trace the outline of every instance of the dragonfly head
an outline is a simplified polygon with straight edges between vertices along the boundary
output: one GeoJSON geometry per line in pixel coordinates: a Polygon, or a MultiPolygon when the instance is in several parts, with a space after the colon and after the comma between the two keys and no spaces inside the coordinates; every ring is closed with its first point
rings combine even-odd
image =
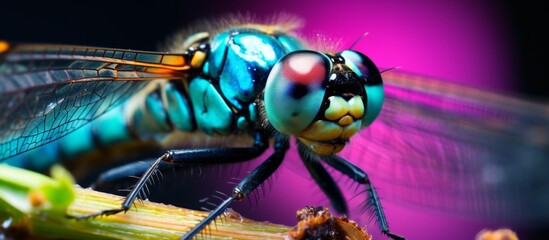
{"type": "Polygon", "coordinates": [[[300,142],[306,145],[314,152],[321,155],[333,154],[342,150],[352,136],[362,128],[367,126],[373,122],[380,112],[384,96],[381,76],[378,69],[370,59],[363,54],[352,50],[348,50],[332,55],[306,50],[302,50],[288,53],[278,61],[272,69],[267,80],[264,96],[264,103],[267,119],[276,130],[284,134],[296,136],[300,142]]]}

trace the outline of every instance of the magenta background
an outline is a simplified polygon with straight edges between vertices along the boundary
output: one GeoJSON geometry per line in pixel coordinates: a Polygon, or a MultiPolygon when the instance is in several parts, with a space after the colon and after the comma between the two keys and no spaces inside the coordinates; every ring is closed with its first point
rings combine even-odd
{"type": "Polygon", "coordinates": [[[235,12],[252,13],[259,16],[269,16],[282,11],[302,17],[305,21],[305,27],[302,31],[307,37],[317,33],[345,40],[349,45],[365,32],[370,33],[354,47],[370,56],[382,69],[398,66],[403,70],[481,87],[495,89],[508,89],[514,73],[512,70],[510,33],[508,24],[503,12],[499,10],[497,2],[465,0],[436,1],[432,0],[399,1],[395,0],[383,1],[348,0],[342,1],[316,1],[312,0],[298,1],[281,0],[273,4],[264,4],[246,0],[237,0],[226,6],[225,12],[235,12]]]}
{"type": "MultiPolygon", "coordinates": [[[[231,6],[226,6],[226,10],[238,10],[242,12],[250,12],[261,16],[283,11],[303,17],[306,22],[303,34],[312,36],[318,32],[336,38],[340,37],[347,42],[346,47],[365,32],[370,33],[354,47],[370,57],[383,69],[399,66],[401,70],[425,75],[486,89],[509,90],[514,86],[513,80],[514,72],[512,65],[511,41],[506,28],[506,21],[495,3],[468,0],[438,1],[434,0],[404,1],[295,1],[281,0],[273,4],[263,4],[250,1],[231,1],[231,6]]],[[[383,204],[392,231],[412,239],[473,239],[480,230],[499,226],[471,218],[443,214],[427,209],[405,206],[389,199],[384,199],[383,204]]],[[[321,194],[311,181],[307,181],[293,171],[283,168],[263,200],[257,202],[253,211],[247,211],[248,203],[236,204],[235,208],[250,218],[268,220],[273,222],[291,224],[295,222],[294,211],[308,204],[326,204],[321,194]]],[[[374,235],[374,239],[386,239],[378,236],[377,224],[369,223],[368,228],[374,235]]]]}

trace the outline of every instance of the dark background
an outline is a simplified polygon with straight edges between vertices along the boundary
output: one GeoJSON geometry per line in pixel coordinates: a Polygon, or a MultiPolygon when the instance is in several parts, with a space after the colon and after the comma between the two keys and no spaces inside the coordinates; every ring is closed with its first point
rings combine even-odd
{"type": "MultiPolygon", "coordinates": [[[[182,27],[190,25],[198,19],[209,18],[237,11],[243,11],[251,1],[180,1],[166,0],[144,1],[115,1],[97,0],[95,1],[12,1],[3,2],[0,7],[0,39],[21,42],[59,43],[145,50],[155,50],[159,43],[182,27]]],[[[549,65],[547,59],[547,37],[548,7],[541,1],[492,1],[492,5],[508,19],[501,24],[508,24],[513,44],[514,59],[517,69],[515,79],[520,79],[518,92],[549,99],[549,89],[545,70],[549,65]]]]}
{"type": "Polygon", "coordinates": [[[526,93],[545,98],[549,98],[548,78],[544,70],[548,65],[549,61],[547,61],[549,37],[547,37],[548,33],[547,23],[549,22],[547,3],[535,1],[502,1],[501,3],[510,23],[509,27],[514,37],[514,52],[519,71],[516,79],[522,79],[521,84],[522,88],[520,90],[526,93]]]}

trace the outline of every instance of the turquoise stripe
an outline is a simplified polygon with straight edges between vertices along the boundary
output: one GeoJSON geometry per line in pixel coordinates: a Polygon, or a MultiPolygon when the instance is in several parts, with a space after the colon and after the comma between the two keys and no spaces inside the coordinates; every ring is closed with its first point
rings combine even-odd
{"type": "Polygon", "coordinates": [[[107,146],[113,144],[122,142],[131,139],[132,137],[128,129],[123,109],[125,109],[121,107],[110,111],[94,122],[92,122],[94,132],[97,138],[102,145],[107,146]]]}

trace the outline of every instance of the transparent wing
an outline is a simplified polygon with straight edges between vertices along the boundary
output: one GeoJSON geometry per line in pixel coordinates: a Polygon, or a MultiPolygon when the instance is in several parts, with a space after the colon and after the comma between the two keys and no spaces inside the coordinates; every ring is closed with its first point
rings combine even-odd
{"type": "Polygon", "coordinates": [[[60,138],[108,111],[143,87],[148,82],[142,80],[164,80],[181,79],[185,70],[189,69],[185,54],[166,54],[113,49],[70,46],[42,45],[22,45],[13,46],[0,54],[0,160],[22,153],[60,138]]]}
{"type": "Polygon", "coordinates": [[[361,166],[367,172],[378,189],[381,197],[407,204],[423,206],[443,211],[466,214],[480,214],[497,217],[506,216],[546,219],[549,215],[549,208],[545,206],[549,199],[549,178],[545,175],[549,166],[549,104],[541,104],[421,77],[395,72],[386,72],[384,76],[386,99],[379,119],[353,139],[342,155],[361,166]]]}

